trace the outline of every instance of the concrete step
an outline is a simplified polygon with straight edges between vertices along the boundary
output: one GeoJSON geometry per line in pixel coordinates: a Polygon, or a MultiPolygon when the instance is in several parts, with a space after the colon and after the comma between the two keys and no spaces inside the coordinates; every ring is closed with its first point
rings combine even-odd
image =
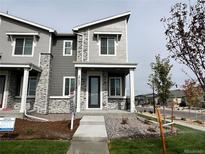
{"type": "Polygon", "coordinates": [[[81,125],[104,125],[105,124],[104,117],[102,116],[85,116],[81,119],[80,124],[81,125]]]}
{"type": "Polygon", "coordinates": [[[10,117],[21,118],[21,120],[24,116],[24,114],[23,113],[15,112],[10,111],[12,112],[8,111],[0,111],[0,117],[10,117]]]}

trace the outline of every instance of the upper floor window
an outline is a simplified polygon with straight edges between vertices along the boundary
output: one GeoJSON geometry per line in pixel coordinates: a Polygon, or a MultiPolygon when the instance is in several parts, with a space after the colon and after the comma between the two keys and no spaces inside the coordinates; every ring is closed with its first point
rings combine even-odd
{"type": "Polygon", "coordinates": [[[112,36],[110,36],[104,37],[104,36],[100,38],[101,41],[100,46],[101,44],[100,53],[102,55],[115,55],[115,44],[116,38],[112,36]]]}
{"type": "Polygon", "coordinates": [[[14,55],[18,55],[22,56],[26,55],[24,56],[32,56],[33,54],[33,39],[32,37],[29,37],[25,38],[15,38],[15,42],[14,55]]]}
{"type": "Polygon", "coordinates": [[[72,40],[64,40],[63,47],[63,56],[72,56],[72,40]]]}
{"type": "Polygon", "coordinates": [[[122,96],[122,78],[120,77],[110,77],[109,80],[109,90],[110,94],[108,95],[113,96],[122,96]]]}
{"type": "Polygon", "coordinates": [[[64,77],[63,90],[63,96],[68,96],[74,94],[75,88],[75,77],[64,77]]]}

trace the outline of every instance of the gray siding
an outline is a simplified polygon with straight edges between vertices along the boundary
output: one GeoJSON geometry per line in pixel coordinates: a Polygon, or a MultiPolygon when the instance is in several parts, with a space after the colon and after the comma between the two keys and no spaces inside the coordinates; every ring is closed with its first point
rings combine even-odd
{"type": "Polygon", "coordinates": [[[119,63],[123,63],[127,62],[127,56],[126,45],[127,47],[126,41],[127,43],[126,38],[127,34],[126,33],[127,19],[125,18],[121,18],[117,19],[92,26],[87,28],[88,34],[88,38],[89,43],[88,48],[88,58],[89,62],[104,62],[113,63],[117,62],[119,63]],[[116,47],[116,56],[104,56],[98,54],[100,54],[98,41],[97,40],[95,36],[94,38],[94,32],[97,32],[95,31],[114,32],[122,32],[122,36],[121,36],[117,46],[116,47]]]}
{"type": "Polygon", "coordinates": [[[39,63],[39,57],[40,53],[48,53],[49,51],[49,32],[23,23],[17,21],[12,19],[0,16],[1,20],[0,25],[0,51],[2,58],[0,59],[0,63],[32,63],[36,65],[40,64],[39,63]],[[34,49],[34,53],[33,57],[18,57],[12,56],[12,51],[13,47],[12,46],[12,42],[9,40],[7,35],[5,34],[8,32],[19,32],[34,33],[39,33],[39,38],[36,45],[34,49]]]}
{"type": "Polygon", "coordinates": [[[62,89],[63,91],[63,77],[66,76],[75,76],[75,70],[73,62],[74,61],[76,60],[76,38],[74,37],[57,37],[53,39],[52,48],[52,52],[53,58],[51,64],[52,64],[51,68],[50,87],[50,96],[62,96],[63,94],[62,89]],[[63,41],[65,40],[73,40],[73,51],[72,56],[63,56],[63,41]]]}

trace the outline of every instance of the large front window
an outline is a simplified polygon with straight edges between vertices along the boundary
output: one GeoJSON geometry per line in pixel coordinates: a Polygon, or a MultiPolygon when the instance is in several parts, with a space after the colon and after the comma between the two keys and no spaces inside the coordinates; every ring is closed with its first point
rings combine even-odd
{"type": "Polygon", "coordinates": [[[27,38],[16,38],[15,41],[15,46],[14,55],[32,55],[33,45],[33,38],[29,37],[27,38]]]}
{"type": "Polygon", "coordinates": [[[63,96],[68,96],[74,94],[75,88],[75,77],[64,77],[64,83],[63,92],[63,96]]]}
{"type": "Polygon", "coordinates": [[[109,88],[110,96],[121,96],[122,94],[121,90],[122,92],[122,82],[121,77],[111,77],[109,80],[109,86],[110,84],[109,88]]]}
{"type": "Polygon", "coordinates": [[[115,53],[115,37],[101,37],[101,55],[114,55],[115,53]]]}

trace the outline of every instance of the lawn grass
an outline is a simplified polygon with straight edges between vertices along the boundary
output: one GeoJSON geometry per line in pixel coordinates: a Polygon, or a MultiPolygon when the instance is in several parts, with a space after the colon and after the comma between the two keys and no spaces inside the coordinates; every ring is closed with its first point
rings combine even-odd
{"type": "Polygon", "coordinates": [[[68,150],[70,144],[69,141],[64,140],[60,141],[56,140],[0,140],[0,154],[66,154],[66,153],[68,150]]]}
{"type": "MultiPolygon", "coordinates": [[[[195,130],[185,127],[177,125],[176,127],[180,130],[179,134],[178,135],[170,136],[166,137],[166,141],[167,153],[170,154],[194,153],[201,153],[199,154],[205,153],[205,132],[203,132],[195,130]]],[[[163,153],[162,145],[161,143],[161,139],[159,138],[149,138],[145,139],[116,139],[112,140],[110,144],[109,143],[110,154],[159,154],[163,153]]]]}

